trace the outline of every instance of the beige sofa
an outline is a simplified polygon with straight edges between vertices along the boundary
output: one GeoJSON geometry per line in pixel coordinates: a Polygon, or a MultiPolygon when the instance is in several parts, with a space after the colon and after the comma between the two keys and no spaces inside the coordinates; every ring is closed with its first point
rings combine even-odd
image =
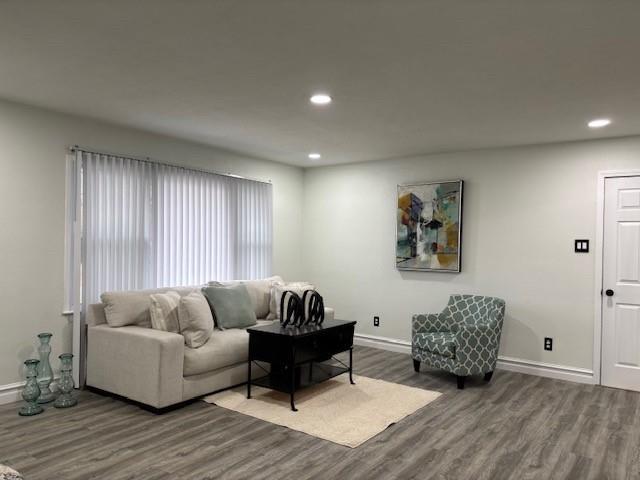
{"type": "MultiPolygon", "coordinates": [[[[187,347],[182,335],[153,329],[140,325],[110,326],[107,321],[104,304],[88,305],[86,318],[87,326],[87,371],[86,382],[88,386],[116,394],[158,409],[166,407],[216,391],[247,383],[248,333],[243,329],[215,330],[206,344],[196,349],[187,347]]],[[[244,281],[250,293],[259,325],[268,324],[273,321],[264,319],[269,311],[270,282],[266,280],[244,281]]],[[[150,294],[173,290],[183,294],[193,289],[192,288],[166,288],[134,292],[123,302],[145,302],[150,294]]],[[[333,309],[326,308],[325,318],[333,319],[333,309]]],[[[254,364],[251,375],[261,374],[262,370],[254,364]]],[[[128,305],[122,310],[127,311],[128,305]]]]}

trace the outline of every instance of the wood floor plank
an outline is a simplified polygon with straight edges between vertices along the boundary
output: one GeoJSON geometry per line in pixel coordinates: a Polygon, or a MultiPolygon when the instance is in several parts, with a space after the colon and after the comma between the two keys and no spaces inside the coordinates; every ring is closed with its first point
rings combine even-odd
{"type": "Polygon", "coordinates": [[[153,480],[180,479],[188,480],[221,479],[225,480],[294,478],[304,480],[335,478],[353,479],[488,480],[511,479],[640,479],[640,397],[638,393],[559,381],[498,370],[488,385],[481,377],[470,379],[464,391],[457,390],[454,376],[429,369],[414,373],[410,356],[358,346],[354,352],[356,374],[443,393],[442,397],[395,424],[354,450],[199,401],[159,416],[120,399],[87,391],[79,392],[79,406],[61,411],[50,407],[40,416],[25,418],[17,416],[18,404],[0,406],[0,462],[18,468],[27,478],[36,480],[65,479],[153,480]]]}

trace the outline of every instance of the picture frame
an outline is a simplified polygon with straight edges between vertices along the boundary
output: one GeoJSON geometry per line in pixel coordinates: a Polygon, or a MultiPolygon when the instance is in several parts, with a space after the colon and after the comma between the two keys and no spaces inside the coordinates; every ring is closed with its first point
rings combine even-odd
{"type": "Polygon", "coordinates": [[[397,220],[396,225],[396,269],[406,271],[414,271],[452,273],[460,273],[462,266],[463,186],[463,179],[444,181],[429,181],[398,185],[396,201],[397,220]]]}

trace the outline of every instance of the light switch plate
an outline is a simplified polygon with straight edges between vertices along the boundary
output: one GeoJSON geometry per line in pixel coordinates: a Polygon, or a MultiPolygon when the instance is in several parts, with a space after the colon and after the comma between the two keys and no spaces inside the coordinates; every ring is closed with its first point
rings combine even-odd
{"type": "Polygon", "coordinates": [[[588,253],[589,251],[589,240],[587,239],[576,239],[574,242],[574,249],[575,253],[588,253]]]}

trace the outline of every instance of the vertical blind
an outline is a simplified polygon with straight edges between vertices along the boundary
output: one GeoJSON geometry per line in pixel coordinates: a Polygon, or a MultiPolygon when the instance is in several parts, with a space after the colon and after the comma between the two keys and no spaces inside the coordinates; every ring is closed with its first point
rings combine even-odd
{"type": "Polygon", "coordinates": [[[76,167],[80,164],[82,192],[76,192],[76,197],[82,204],[82,239],[84,246],[82,268],[84,304],[96,302],[103,291],[130,290],[168,286],[197,285],[213,280],[252,279],[271,275],[272,243],[272,188],[270,184],[129,158],[77,150],[75,157],[76,167]]]}

